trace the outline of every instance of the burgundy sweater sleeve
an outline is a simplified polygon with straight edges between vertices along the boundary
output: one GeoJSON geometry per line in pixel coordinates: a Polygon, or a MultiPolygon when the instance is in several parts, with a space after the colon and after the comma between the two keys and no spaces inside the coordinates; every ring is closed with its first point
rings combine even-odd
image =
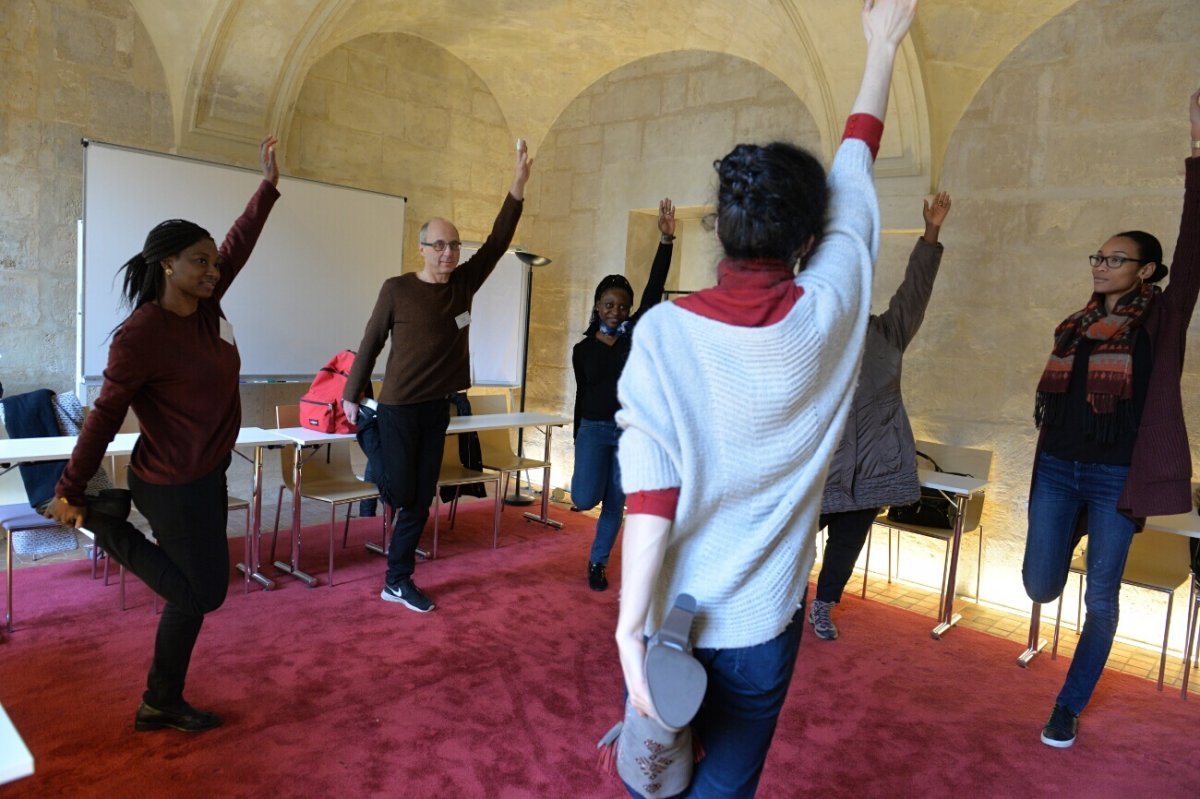
{"type": "Polygon", "coordinates": [[[72,454],[56,486],[55,496],[66,498],[72,505],[81,506],[85,503],[84,494],[88,482],[98,469],[109,444],[121,427],[134,397],[142,387],[147,373],[142,363],[128,347],[128,331],[123,327],[113,335],[102,389],[86,418],[72,454]]]}
{"type": "Polygon", "coordinates": [[[264,178],[250,199],[242,213],[229,230],[219,248],[219,263],[221,275],[212,298],[219,301],[223,296],[248,260],[256,244],[268,216],[280,194],[276,187],[264,178]]]}

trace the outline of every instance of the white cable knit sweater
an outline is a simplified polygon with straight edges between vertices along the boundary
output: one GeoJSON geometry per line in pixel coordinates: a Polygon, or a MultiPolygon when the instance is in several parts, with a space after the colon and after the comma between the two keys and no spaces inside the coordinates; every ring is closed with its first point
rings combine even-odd
{"type": "Polygon", "coordinates": [[[864,141],[849,138],[842,143],[829,173],[830,221],[818,249],[795,280],[804,292],[784,319],[767,327],[740,327],[709,319],[667,302],[654,308],[641,319],[618,389],[622,409],[615,418],[623,429],[618,455],[625,493],[679,487],[679,502],[646,623],[647,635],[659,629],[673,598],[682,591],[693,595],[699,604],[693,643],[700,648],[742,648],[771,640],[786,628],[801,598],[815,555],[814,542],[827,468],[840,438],[855,387],[869,311],[872,272],[878,248],[879,211],[872,179],[872,156],[864,141]]]}

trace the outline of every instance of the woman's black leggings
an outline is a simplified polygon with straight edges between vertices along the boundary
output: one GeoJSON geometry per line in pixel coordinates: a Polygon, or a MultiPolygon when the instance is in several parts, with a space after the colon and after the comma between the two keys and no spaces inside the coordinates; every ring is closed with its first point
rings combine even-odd
{"type": "Polygon", "coordinates": [[[181,485],[153,485],[138,478],[130,469],[128,477],[134,503],[148,521],[157,543],[151,542],[134,525],[91,512],[84,524],[96,534],[96,543],[166,600],[158,628],[153,659],[143,700],[160,711],[181,707],[185,682],[192,652],[206,614],[216,609],[224,602],[229,582],[229,554],[227,534],[227,493],[226,472],[230,461],[228,457],[217,469],[196,481],[181,485]]]}

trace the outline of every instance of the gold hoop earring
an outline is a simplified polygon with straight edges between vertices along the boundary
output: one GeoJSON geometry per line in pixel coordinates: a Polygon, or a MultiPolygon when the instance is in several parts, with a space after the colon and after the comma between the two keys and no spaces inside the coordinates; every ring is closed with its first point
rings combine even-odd
{"type": "Polygon", "coordinates": [[[173,275],[173,271],[170,267],[165,269],[165,273],[168,277],[169,276],[173,275]]]}

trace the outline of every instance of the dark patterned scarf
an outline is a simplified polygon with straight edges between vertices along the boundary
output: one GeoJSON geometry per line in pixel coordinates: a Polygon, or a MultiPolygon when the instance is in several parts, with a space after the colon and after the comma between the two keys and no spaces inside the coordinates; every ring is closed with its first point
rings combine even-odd
{"type": "Polygon", "coordinates": [[[1053,424],[1060,424],[1079,341],[1085,337],[1098,342],[1092,350],[1088,361],[1086,391],[1088,404],[1096,419],[1098,428],[1113,429],[1114,419],[1118,426],[1132,421],[1134,333],[1141,327],[1150,302],[1162,290],[1150,284],[1143,283],[1111,312],[1107,313],[1103,295],[1096,293],[1084,308],[1067,317],[1056,329],[1054,346],[1038,385],[1034,416],[1037,426],[1048,420],[1053,424]]]}

